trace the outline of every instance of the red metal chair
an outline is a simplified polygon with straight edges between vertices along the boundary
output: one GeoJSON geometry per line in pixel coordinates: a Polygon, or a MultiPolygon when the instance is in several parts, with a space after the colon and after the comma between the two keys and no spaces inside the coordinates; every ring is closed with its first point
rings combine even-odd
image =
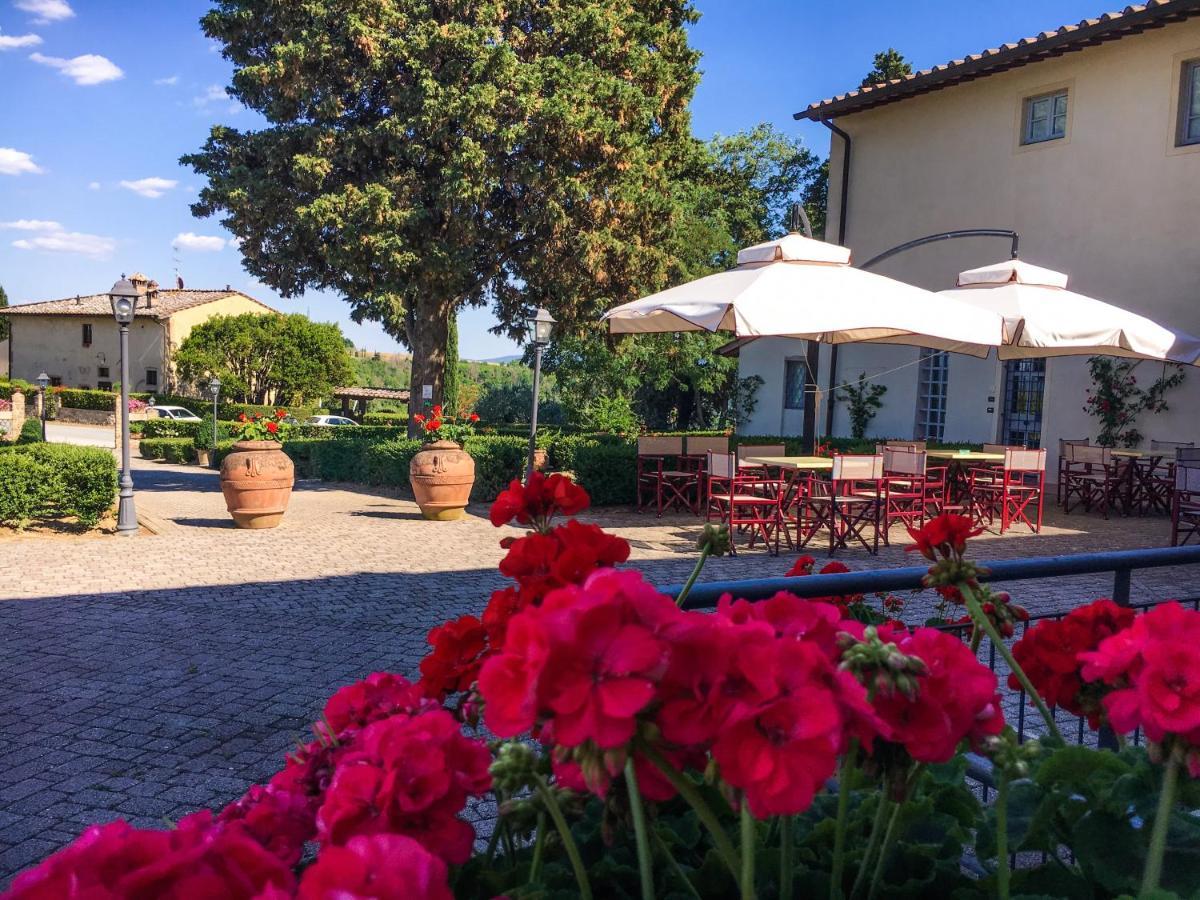
{"type": "Polygon", "coordinates": [[[1179,450],[1175,465],[1175,480],[1171,501],[1172,547],[1185,544],[1194,537],[1200,540],[1200,451],[1179,450]]]}
{"type": "Polygon", "coordinates": [[[679,461],[683,454],[683,438],[671,436],[642,436],[637,439],[637,482],[636,507],[638,511],[649,505],[651,499],[659,517],[667,510],[681,506],[694,513],[698,512],[700,500],[699,496],[701,480],[698,472],[681,469],[679,461]]]}
{"type": "Polygon", "coordinates": [[[707,486],[706,521],[714,515],[730,529],[730,553],[736,556],[736,535],[749,532],[749,546],[753,547],[759,535],[769,548],[773,543],[772,555],[779,555],[779,534],[783,527],[781,502],[784,492],[784,483],[757,475],[739,475],[735,454],[709,451],[706,458],[707,486]]]}
{"type": "Polygon", "coordinates": [[[926,514],[927,493],[926,480],[926,450],[889,445],[882,448],[884,476],[883,507],[883,539],[885,546],[890,545],[889,534],[892,523],[898,521],[911,531],[923,525],[926,514]]]}
{"type": "Polygon", "coordinates": [[[990,525],[999,517],[1001,535],[1014,522],[1023,522],[1036,533],[1040,533],[1043,511],[1047,451],[1043,449],[1034,450],[1005,448],[1002,469],[976,468],[971,470],[969,491],[971,501],[978,515],[990,525]]]}
{"type": "Polygon", "coordinates": [[[696,472],[699,478],[697,514],[706,503],[707,469],[707,452],[729,453],[729,440],[728,436],[698,437],[685,437],[685,452],[680,461],[680,470],[696,472]]]}
{"type": "Polygon", "coordinates": [[[799,547],[807,546],[822,529],[828,531],[829,554],[833,555],[837,548],[847,549],[850,539],[856,540],[871,553],[878,553],[883,506],[884,476],[882,455],[846,455],[833,457],[830,481],[813,480],[804,496],[799,497],[797,525],[799,547]],[[871,543],[865,533],[868,528],[872,529],[871,543]]]}
{"type": "Polygon", "coordinates": [[[1138,461],[1139,469],[1137,473],[1139,482],[1143,489],[1146,511],[1157,513],[1171,513],[1171,498],[1175,483],[1175,455],[1181,451],[1187,452],[1195,449],[1194,442],[1165,441],[1152,439],[1150,443],[1150,455],[1144,460],[1138,461]]]}

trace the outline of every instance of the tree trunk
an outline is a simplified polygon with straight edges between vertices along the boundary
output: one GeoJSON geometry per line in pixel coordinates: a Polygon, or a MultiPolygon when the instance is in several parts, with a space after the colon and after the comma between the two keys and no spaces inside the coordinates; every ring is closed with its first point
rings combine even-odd
{"type": "Polygon", "coordinates": [[[451,311],[443,301],[421,298],[407,314],[405,327],[412,356],[408,432],[410,437],[420,436],[421,428],[411,418],[418,413],[428,415],[430,407],[443,403],[446,351],[451,311]],[[431,397],[425,397],[425,385],[431,386],[431,397]]]}

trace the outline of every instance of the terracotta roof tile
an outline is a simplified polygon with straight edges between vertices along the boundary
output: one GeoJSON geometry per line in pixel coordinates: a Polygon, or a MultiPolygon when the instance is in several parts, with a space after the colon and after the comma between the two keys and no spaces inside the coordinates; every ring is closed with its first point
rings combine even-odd
{"type": "Polygon", "coordinates": [[[821,120],[856,112],[950,86],[954,84],[1044,60],[1096,43],[1118,39],[1200,14],[1200,0],[1150,0],[1146,3],[1128,6],[1118,12],[1110,12],[1031,37],[1027,37],[919,71],[905,77],[875,84],[810,104],[804,111],[794,114],[797,119],[821,120]]]}
{"type": "MultiPolygon", "coordinates": [[[[271,311],[276,311],[239,291],[231,290],[160,289],[154,297],[149,307],[140,303],[135,316],[144,318],[165,319],[179,311],[232,296],[243,296],[271,311]]],[[[0,315],[108,316],[112,314],[111,305],[107,294],[91,294],[61,299],[20,304],[0,309],[0,315]]]]}

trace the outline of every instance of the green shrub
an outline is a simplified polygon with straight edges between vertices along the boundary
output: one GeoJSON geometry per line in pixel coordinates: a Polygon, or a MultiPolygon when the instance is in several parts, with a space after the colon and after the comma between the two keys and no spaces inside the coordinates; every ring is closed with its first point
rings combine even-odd
{"type": "MultiPolygon", "coordinates": [[[[310,478],[314,476],[312,457],[312,451],[314,446],[323,442],[321,439],[305,438],[290,438],[282,444],[282,450],[293,462],[296,478],[310,478]]],[[[222,445],[218,444],[218,449],[222,445]]]]}
{"type": "Polygon", "coordinates": [[[38,443],[0,454],[0,522],[21,526],[31,520],[74,516],[85,526],[92,527],[111,509],[117,488],[117,472],[114,458],[109,451],[97,448],[58,444],[38,443]]]}
{"type": "Polygon", "coordinates": [[[141,456],[146,459],[160,459],[166,462],[177,464],[186,464],[192,462],[194,458],[194,442],[192,437],[162,437],[160,438],[143,438],[140,443],[141,456]]]}
{"type": "Polygon", "coordinates": [[[114,411],[114,401],[116,396],[114,392],[82,389],[55,389],[53,393],[59,406],[72,409],[91,410],[110,412],[114,411]]]}
{"type": "Polygon", "coordinates": [[[22,527],[29,521],[40,517],[53,488],[53,477],[45,467],[26,453],[6,453],[0,454],[0,523],[22,527]]]}
{"type": "Polygon", "coordinates": [[[23,424],[17,442],[19,444],[30,444],[42,442],[42,426],[40,420],[33,418],[27,418],[23,424]]]}
{"type": "Polygon", "coordinates": [[[37,392],[35,386],[28,382],[18,379],[7,380],[5,379],[0,379],[0,398],[6,399],[10,399],[14,391],[19,391],[24,393],[27,397],[37,392]]]}
{"type": "Polygon", "coordinates": [[[517,437],[487,436],[477,436],[467,440],[463,448],[474,458],[476,467],[475,482],[470,495],[473,502],[490,503],[505,489],[512,480],[521,478],[527,462],[528,441],[517,437]]]}
{"type": "Polygon", "coordinates": [[[142,434],[147,438],[174,437],[195,437],[203,423],[162,418],[147,419],[143,424],[142,434]]]}
{"type": "Polygon", "coordinates": [[[409,467],[412,459],[423,445],[421,441],[400,438],[371,444],[365,448],[366,476],[369,484],[404,487],[409,485],[409,467]]]}
{"type": "Polygon", "coordinates": [[[363,416],[361,425],[366,426],[388,426],[399,427],[407,429],[408,417],[406,413],[368,412],[363,416]]]}
{"type": "Polygon", "coordinates": [[[212,461],[213,466],[219,468],[224,458],[233,451],[235,441],[229,439],[218,442],[217,448],[212,461]]]}
{"type": "Polygon", "coordinates": [[[311,463],[311,474],[321,480],[366,483],[366,451],[371,441],[343,439],[339,440],[317,439],[312,441],[310,453],[311,463]]]}
{"type": "Polygon", "coordinates": [[[597,442],[593,444],[583,444],[575,448],[572,471],[576,480],[590,494],[593,506],[632,505],[636,500],[636,448],[633,444],[597,442]]]}

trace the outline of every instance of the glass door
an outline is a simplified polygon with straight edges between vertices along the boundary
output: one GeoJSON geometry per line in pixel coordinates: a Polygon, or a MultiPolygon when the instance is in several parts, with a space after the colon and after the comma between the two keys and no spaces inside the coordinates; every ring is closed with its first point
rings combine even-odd
{"type": "Polygon", "coordinates": [[[1002,425],[1002,443],[1033,448],[1040,448],[1045,381],[1045,358],[1010,360],[1005,363],[1005,383],[1002,425]]]}

